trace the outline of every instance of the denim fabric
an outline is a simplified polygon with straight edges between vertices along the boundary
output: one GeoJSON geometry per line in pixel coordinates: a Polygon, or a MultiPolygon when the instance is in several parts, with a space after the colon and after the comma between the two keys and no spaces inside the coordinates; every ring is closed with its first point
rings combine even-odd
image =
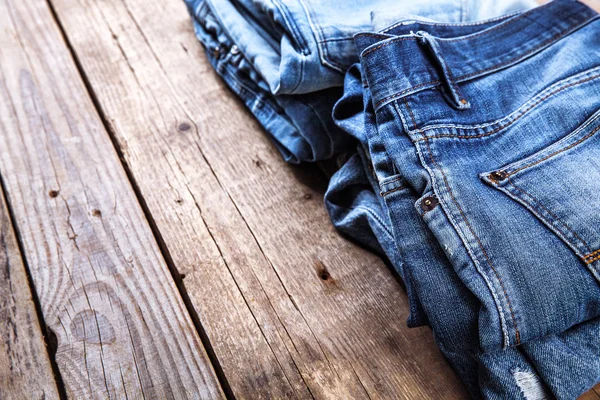
{"type": "Polygon", "coordinates": [[[463,23],[531,7],[531,1],[428,0],[420,3],[405,1],[340,2],[305,0],[186,0],[197,33],[215,70],[260,121],[288,162],[315,161],[347,152],[346,161],[332,179],[325,201],[333,222],[343,232],[389,259],[406,285],[410,303],[409,327],[431,325],[438,346],[476,398],[503,399],[575,398],[600,380],[600,296],[597,280],[600,275],[599,186],[597,97],[598,39],[596,14],[578,2],[561,0],[528,12],[470,24],[463,23]]]}
{"type": "Polygon", "coordinates": [[[420,310],[427,316],[411,315],[409,324],[428,321],[441,348],[474,395],[489,398],[529,398],[523,388],[537,387],[535,394],[574,398],[600,380],[598,337],[598,238],[599,178],[598,107],[598,24],[595,12],[574,1],[557,1],[533,11],[482,24],[446,25],[408,21],[381,33],[358,35],[356,41],[361,53],[361,65],[352,67],[346,77],[345,94],[333,113],[339,125],[358,139],[366,149],[362,167],[348,162],[333,179],[326,200],[334,221],[355,237],[338,205],[341,190],[352,191],[352,184],[340,185],[340,175],[357,176],[372,173],[373,193],[381,192],[381,201],[370,201],[370,220],[389,222],[397,249],[386,250],[390,239],[373,230],[385,253],[400,254],[396,266],[409,288],[411,311],[420,310]]]}
{"type": "Polygon", "coordinates": [[[533,0],[511,0],[500,2],[489,0],[429,0],[425,2],[378,0],[366,2],[352,2],[301,0],[185,0],[193,19],[196,34],[206,48],[208,57],[216,70],[271,136],[286,161],[293,163],[326,159],[354,148],[355,143],[332,123],[331,112],[334,104],[342,95],[341,87],[346,69],[359,58],[352,38],[355,33],[371,29],[371,19],[380,23],[398,19],[402,15],[414,14],[446,21],[458,21],[481,18],[533,6],[533,0]]]}

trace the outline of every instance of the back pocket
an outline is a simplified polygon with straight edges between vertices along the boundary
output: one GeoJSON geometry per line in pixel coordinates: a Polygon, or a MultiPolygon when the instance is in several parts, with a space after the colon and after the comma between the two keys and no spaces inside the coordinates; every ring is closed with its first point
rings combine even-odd
{"type": "Polygon", "coordinates": [[[504,193],[528,209],[569,246],[589,268],[593,274],[600,282],[600,112],[598,111],[574,132],[546,148],[524,159],[508,165],[500,169],[479,175],[483,181],[504,193]]]}

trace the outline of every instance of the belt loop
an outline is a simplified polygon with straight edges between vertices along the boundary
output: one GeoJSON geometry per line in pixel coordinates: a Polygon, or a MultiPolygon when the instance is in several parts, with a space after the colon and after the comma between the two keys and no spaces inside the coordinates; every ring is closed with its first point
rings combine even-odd
{"type": "Polygon", "coordinates": [[[449,65],[447,64],[436,39],[426,31],[419,31],[411,34],[418,39],[421,44],[428,45],[437,63],[441,70],[444,80],[449,91],[449,102],[455,107],[460,110],[470,109],[470,104],[460,90],[460,89],[455,80],[449,65]]]}

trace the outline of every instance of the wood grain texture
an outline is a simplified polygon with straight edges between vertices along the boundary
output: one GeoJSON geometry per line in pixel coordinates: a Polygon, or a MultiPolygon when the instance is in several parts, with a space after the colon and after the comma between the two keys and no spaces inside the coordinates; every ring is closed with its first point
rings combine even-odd
{"type": "Polygon", "coordinates": [[[593,389],[589,391],[590,392],[585,393],[579,397],[579,400],[600,400],[600,395],[596,392],[596,388],[593,389]]]}
{"type": "Polygon", "coordinates": [[[35,400],[59,398],[56,384],[41,329],[36,312],[24,266],[7,210],[3,195],[0,194],[0,399],[7,400],[15,400],[28,399],[35,400]]]}
{"type": "Polygon", "coordinates": [[[91,101],[49,9],[44,1],[25,2],[0,0],[0,167],[9,203],[50,336],[57,337],[52,349],[69,397],[78,399],[147,398],[197,398],[214,399],[224,396],[193,324],[111,142],[91,101]]]}
{"type": "Polygon", "coordinates": [[[323,206],[321,190],[303,182],[319,180],[309,172],[287,166],[253,119],[224,87],[210,67],[194,34],[183,2],[150,0],[51,0],[55,10],[127,164],[189,294],[234,394],[240,399],[281,398],[358,399],[375,398],[465,398],[465,392],[435,346],[428,328],[409,330],[405,325],[408,307],[405,293],[380,259],[341,238],[330,223],[323,206]]]}

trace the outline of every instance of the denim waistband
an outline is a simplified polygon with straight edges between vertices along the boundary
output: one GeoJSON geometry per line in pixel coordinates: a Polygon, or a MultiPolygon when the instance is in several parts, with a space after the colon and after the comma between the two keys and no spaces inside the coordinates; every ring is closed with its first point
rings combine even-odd
{"type": "Polygon", "coordinates": [[[540,51],[596,18],[598,14],[581,2],[570,0],[556,0],[547,4],[525,12],[494,20],[472,24],[433,24],[436,32],[443,31],[448,37],[430,36],[427,31],[427,25],[415,21],[402,26],[404,35],[392,35],[398,28],[380,34],[360,33],[355,36],[355,42],[361,57],[361,63],[376,109],[393,100],[446,83],[452,92],[456,91],[457,108],[468,107],[467,101],[460,97],[458,83],[482,76],[512,65],[540,51]]]}

